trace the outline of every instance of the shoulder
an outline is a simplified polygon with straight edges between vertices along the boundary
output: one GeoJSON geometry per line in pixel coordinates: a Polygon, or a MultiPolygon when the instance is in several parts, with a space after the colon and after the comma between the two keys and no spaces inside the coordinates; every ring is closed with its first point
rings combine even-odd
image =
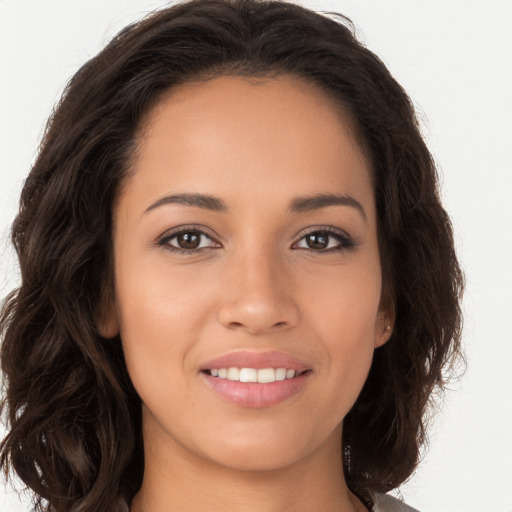
{"type": "Polygon", "coordinates": [[[416,509],[411,507],[394,497],[387,494],[374,494],[373,496],[375,505],[373,511],[374,512],[420,512],[416,509]]]}

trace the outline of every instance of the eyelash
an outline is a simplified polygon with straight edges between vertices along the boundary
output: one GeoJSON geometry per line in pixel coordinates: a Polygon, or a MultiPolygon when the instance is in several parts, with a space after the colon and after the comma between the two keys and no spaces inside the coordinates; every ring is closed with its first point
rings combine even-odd
{"type": "MultiPolygon", "coordinates": [[[[354,249],[357,244],[355,240],[350,237],[347,233],[332,227],[326,226],[326,227],[309,231],[305,233],[300,237],[299,242],[308,236],[314,234],[325,234],[339,242],[338,246],[328,249],[321,249],[317,250],[309,248],[299,248],[322,254],[347,251],[354,249]]],[[[163,234],[157,241],[157,245],[164,247],[168,250],[175,253],[188,255],[200,252],[211,247],[205,247],[194,249],[182,249],[170,245],[170,241],[180,235],[186,233],[193,233],[203,235],[216,243],[214,239],[204,231],[194,226],[183,226],[185,227],[176,228],[163,234]]]]}

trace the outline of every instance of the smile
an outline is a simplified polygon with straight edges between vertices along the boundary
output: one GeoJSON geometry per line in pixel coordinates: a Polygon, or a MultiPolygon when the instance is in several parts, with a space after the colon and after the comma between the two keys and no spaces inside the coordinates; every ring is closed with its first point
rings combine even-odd
{"type": "Polygon", "coordinates": [[[294,378],[299,372],[293,369],[281,368],[264,368],[260,369],[252,368],[243,368],[231,367],[229,368],[223,368],[207,370],[211,375],[220,379],[226,379],[232,381],[259,383],[271,383],[277,381],[281,381],[294,378]]]}
{"type": "Polygon", "coordinates": [[[312,365],[291,354],[273,350],[261,351],[250,351],[242,350],[225,354],[205,362],[201,365],[199,374],[206,387],[224,401],[240,407],[253,408],[262,408],[275,406],[291,398],[305,388],[313,372],[312,365]]]}

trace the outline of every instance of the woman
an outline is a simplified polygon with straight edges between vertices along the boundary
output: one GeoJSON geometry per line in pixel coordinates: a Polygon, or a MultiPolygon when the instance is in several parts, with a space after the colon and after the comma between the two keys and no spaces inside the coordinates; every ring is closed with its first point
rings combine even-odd
{"type": "Polygon", "coordinates": [[[345,18],[326,17],[290,3],[262,1],[196,0],[165,9],[126,29],[73,77],[48,127],[41,150],[23,189],[20,212],[13,225],[13,239],[19,258],[23,283],[6,300],[1,318],[2,358],[10,432],[2,444],[2,467],[14,470],[34,493],[37,509],[57,511],[240,510],[398,511],[411,509],[386,494],[412,475],[426,434],[424,419],[432,392],[440,388],[459,352],[462,276],[454,251],[450,221],[440,203],[434,163],[419,133],[411,102],[379,59],[356,40],[345,18]]]}

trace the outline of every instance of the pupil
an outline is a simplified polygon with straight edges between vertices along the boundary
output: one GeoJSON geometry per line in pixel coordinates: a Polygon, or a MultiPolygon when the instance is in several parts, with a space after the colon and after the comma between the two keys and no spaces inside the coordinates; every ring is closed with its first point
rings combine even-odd
{"type": "Polygon", "coordinates": [[[190,249],[194,249],[199,246],[200,236],[195,233],[190,232],[186,233],[182,233],[178,238],[179,244],[182,248],[190,249]]]}
{"type": "Polygon", "coordinates": [[[326,234],[320,233],[316,233],[308,236],[307,240],[310,248],[320,249],[324,248],[328,246],[328,237],[326,234]]]}

